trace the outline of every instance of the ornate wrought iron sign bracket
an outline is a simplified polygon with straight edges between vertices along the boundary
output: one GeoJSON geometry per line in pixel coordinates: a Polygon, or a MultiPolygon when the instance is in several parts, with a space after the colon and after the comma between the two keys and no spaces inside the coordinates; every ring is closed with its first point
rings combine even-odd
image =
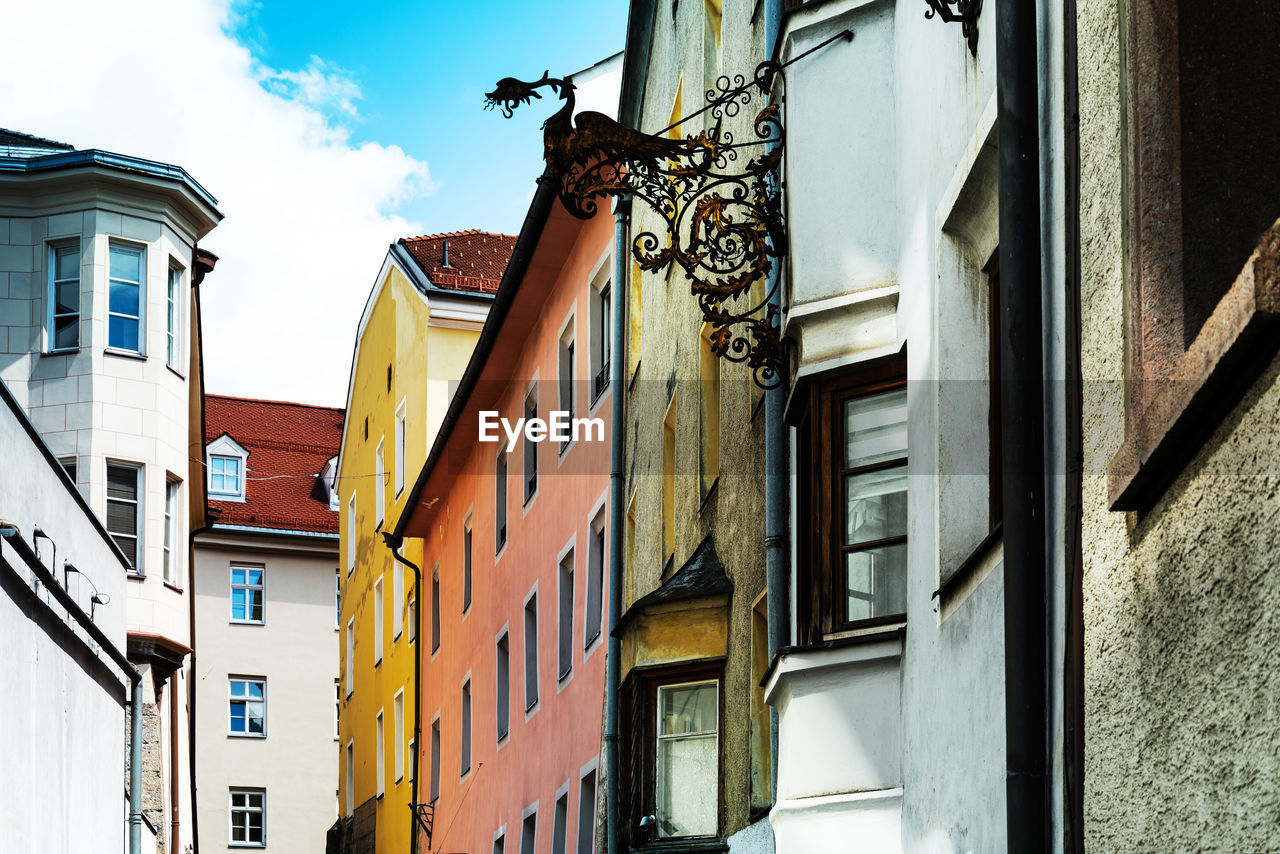
{"type": "Polygon", "coordinates": [[[978,31],[977,21],[982,9],[982,0],[926,0],[930,8],[925,11],[925,18],[932,19],[935,15],[945,22],[960,22],[962,27],[962,33],[968,44],[971,54],[977,57],[978,31]]]}
{"type": "Polygon", "coordinates": [[[424,804],[420,803],[411,805],[414,817],[421,829],[425,838],[425,847],[429,850],[430,848],[433,830],[434,818],[434,811],[435,801],[424,804]]]}
{"type": "Polygon", "coordinates": [[[602,199],[629,194],[659,216],[663,225],[656,231],[644,231],[633,237],[632,254],[642,271],[656,273],[680,268],[698,300],[704,320],[712,325],[711,348],[717,356],[747,364],[756,383],[765,388],[780,386],[785,372],[785,353],[772,300],[775,287],[755,289],[787,252],[787,236],[781,203],[780,166],[786,137],[777,106],[768,102],[776,73],[832,42],[853,38],[847,29],[784,63],[762,61],[751,77],[721,75],[705,94],[706,105],[654,135],[629,128],[598,112],[586,111],[575,115],[574,85],[569,78],[550,78],[548,72],[532,83],[505,77],[487,97],[486,109],[497,107],[509,118],[516,107],[542,97],[537,91],[545,87],[556,93],[565,104],[544,123],[544,180],[556,181],[558,197],[570,215],[585,219],[595,214],[602,199]],[[754,93],[766,103],[751,123],[748,138],[739,141],[724,124],[750,105],[754,93]],[[679,139],[666,133],[708,112],[713,126],[679,139]]]}

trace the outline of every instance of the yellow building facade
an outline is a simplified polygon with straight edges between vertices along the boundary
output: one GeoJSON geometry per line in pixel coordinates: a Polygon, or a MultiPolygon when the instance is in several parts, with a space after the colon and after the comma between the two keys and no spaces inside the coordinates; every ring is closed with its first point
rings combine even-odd
{"type": "MultiPolygon", "coordinates": [[[[390,248],[362,314],[355,343],[337,476],[337,506],[340,516],[340,563],[337,574],[339,679],[335,687],[338,716],[337,822],[329,833],[329,851],[410,852],[412,783],[416,768],[414,654],[421,630],[431,619],[417,602],[431,599],[431,568],[425,568],[419,593],[412,570],[396,562],[380,536],[395,525],[413,478],[424,464],[453,390],[467,365],[514,239],[475,231],[402,240],[390,248]],[[468,263],[483,254],[485,263],[468,263]],[[488,260],[501,256],[501,266],[488,260]]],[[[421,567],[422,541],[406,540],[401,555],[421,567]]]]}

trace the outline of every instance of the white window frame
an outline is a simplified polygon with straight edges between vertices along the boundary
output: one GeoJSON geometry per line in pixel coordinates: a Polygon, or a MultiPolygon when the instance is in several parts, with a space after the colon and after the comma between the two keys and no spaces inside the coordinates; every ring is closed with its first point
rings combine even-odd
{"type": "Polygon", "coordinates": [[[375,453],[374,467],[375,473],[375,528],[380,528],[385,519],[385,475],[386,477],[384,450],[385,436],[379,438],[375,453]]]}
{"type": "Polygon", "coordinates": [[[380,707],[375,718],[375,758],[376,788],[375,793],[378,798],[382,798],[385,793],[385,728],[384,709],[380,707]]]}
{"type": "Polygon", "coordinates": [[[407,398],[402,398],[395,411],[395,459],[394,468],[395,478],[394,483],[395,495],[398,499],[403,493],[406,483],[407,411],[407,398]]]}
{"type": "Polygon", "coordinates": [[[393,697],[393,728],[395,744],[394,765],[394,780],[398,784],[402,781],[405,775],[405,731],[404,708],[404,689],[400,688],[393,697]]]}
{"type": "Polygon", "coordinates": [[[246,495],[248,470],[247,459],[250,452],[239,444],[228,434],[224,434],[206,446],[206,452],[208,472],[207,481],[208,496],[211,500],[244,502],[246,495]],[[236,485],[234,489],[225,488],[225,478],[230,476],[223,472],[215,472],[215,460],[220,461],[237,460],[236,473],[236,485]],[[223,488],[215,488],[214,476],[224,477],[223,488]]]}
{"type": "MultiPolygon", "coordinates": [[[[261,789],[238,789],[232,788],[229,793],[228,806],[228,846],[236,848],[265,848],[267,836],[266,823],[266,791],[261,789]],[[237,813],[261,815],[261,826],[262,838],[260,842],[241,841],[234,841],[235,817],[237,813]],[[238,794],[246,796],[246,807],[235,807],[235,798],[238,794]],[[258,807],[247,806],[249,797],[256,797],[260,799],[258,807]]],[[[246,820],[246,836],[248,832],[248,824],[246,820]]]]}
{"type": "Polygon", "coordinates": [[[335,568],[335,618],[334,627],[335,631],[340,630],[341,626],[340,615],[341,617],[341,571],[335,568]]]}
{"type": "Polygon", "coordinates": [[[182,587],[182,565],[181,556],[184,550],[179,547],[181,480],[167,479],[164,512],[163,564],[163,581],[175,587],[182,587]]]}
{"type": "Polygon", "coordinates": [[[46,291],[46,353],[68,353],[77,351],[80,346],[80,341],[83,295],[81,289],[80,269],[81,265],[81,248],[78,240],[69,242],[57,241],[48,243],[48,271],[46,291]],[[57,346],[56,335],[57,319],[75,316],[75,344],[61,347],[57,346]],[[57,308],[57,285],[67,285],[74,282],[75,286],[76,300],[75,311],[58,313],[57,308]],[[76,256],[75,277],[58,278],[58,255],[63,252],[70,252],[76,256]]]}
{"type": "Polygon", "coordinates": [[[585,576],[583,610],[583,658],[584,662],[602,642],[606,623],[609,549],[608,532],[608,519],[605,505],[608,495],[607,489],[597,501],[587,519],[588,541],[584,566],[585,576]],[[599,607],[594,606],[593,599],[599,599],[599,607]],[[593,627],[595,635],[588,634],[593,627]],[[593,561],[597,564],[593,569],[593,561]]]}
{"type": "Polygon", "coordinates": [[[552,834],[550,850],[551,854],[568,854],[568,846],[570,814],[570,781],[565,781],[556,791],[553,802],[553,811],[552,834]],[[559,832],[559,846],[557,849],[557,824],[559,832]]]}
{"type": "Polygon", "coordinates": [[[184,337],[182,333],[182,296],[185,292],[183,286],[186,271],[174,259],[170,259],[167,286],[166,339],[167,366],[178,371],[182,364],[184,337]]]}
{"type": "Polygon", "coordinates": [[[509,739],[511,730],[511,665],[512,661],[511,638],[508,623],[495,636],[494,642],[495,662],[495,727],[496,743],[500,746],[509,739]],[[504,687],[499,665],[499,656],[504,639],[506,643],[506,670],[504,687]],[[505,714],[505,732],[500,728],[503,721],[503,710],[505,714]],[[505,687],[505,710],[503,708],[502,696],[505,687]]]}
{"type": "Polygon", "coordinates": [[[536,581],[528,594],[524,597],[521,614],[522,636],[522,655],[521,659],[524,706],[526,720],[538,709],[541,697],[540,684],[540,648],[539,633],[541,620],[539,611],[541,602],[538,598],[538,586],[536,581]],[[533,620],[532,639],[528,620],[528,611],[531,600],[533,604],[533,620]]]}
{"type": "Polygon", "coordinates": [[[375,581],[373,587],[374,631],[374,664],[375,668],[383,661],[384,601],[383,575],[379,575],[375,581]]]}
{"type": "Polygon", "coordinates": [[[571,678],[574,667],[574,612],[577,599],[575,588],[578,576],[576,557],[576,533],[561,550],[557,558],[556,569],[557,582],[556,589],[556,654],[558,691],[571,678]]]}
{"type": "Polygon", "coordinates": [[[357,492],[353,490],[348,501],[347,518],[347,575],[350,576],[355,568],[356,560],[357,516],[357,492]]]}
{"type": "Polygon", "coordinates": [[[237,738],[262,739],[267,737],[268,716],[267,699],[267,682],[266,677],[230,675],[228,679],[228,709],[227,732],[228,737],[237,738]],[[239,702],[245,704],[245,731],[241,733],[232,729],[230,703],[239,702]],[[249,704],[257,702],[261,704],[261,711],[262,733],[256,733],[249,731],[249,704]],[[236,682],[244,685],[255,684],[260,686],[262,697],[260,701],[253,699],[246,694],[236,695],[235,690],[236,682]]]}
{"type": "Polygon", "coordinates": [[[354,739],[349,739],[346,745],[345,752],[345,810],[346,816],[350,817],[354,811],[354,739]]]}
{"type": "Polygon", "coordinates": [[[354,687],[354,655],[355,637],[354,616],[348,620],[346,630],[345,687],[345,693],[347,700],[352,696],[354,687]]]}
{"type": "Polygon", "coordinates": [[[230,611],[229,618],[230,622],[236,624],[265,625],[265,566],[233,563],[229,567],[229,601],[230,611]],[[248,591],[257,591],[261,597],[261,619],[252,619],[247,616],[251,611],[249,607],[249,601],[246,597],[246,617],[238,619],[235,615],[234,590],[241,589],[248,591]],[[261,572],[260,579],[258,584],[249,583],[247,575],[244,583],[235,583],[234,574],[236,570],[261,572]]]}
{"type": "Polygon", "coordinates": [[[417,604],[416,597],[411,596],[408,601],[406,612],[406,624],[407,642],[411,645],[416,644],[418,619],[417,612],[417,604]]]}
{"type": "Polygon", "coordinates": [[[598,807],[599,784],[598,759],[593,759],[579,770],[575,849],[578,854],[594,854],[594,849],[596,822],[596,814],[598,807]],[[587,777],[591,777],[590,794],[590,812],[584,814],[587,777]],[[587,821],[584,828],[584,816],[587,821]]]}
{"type": "Polygon", "coordinates": [[[334,715],[334,734],[333,739],[335,742],[340,740],[340,729],[342,692],[341,679],[334,679],[335,694],[334,715]]]}
{"type": "MultiPolygon", "coordinates": [[[[661,759],[662,742],[706,737],[709,731],[700,731],[696,733],[683,733],[676,735],[664,735],[661,731],[661,710],[664,691],[710,684],[715,688],[716,712],[715,744],[713,755],[719,757],[720,746],[721,704],[722,700],[719,680],[715,678],[678,682],[664,683],[657,685],[655,693],[654,730],[655,740],[653,744],[654,770],[654,796],[655,814],[663,799],[663,781],[661,759]]],[[[718,832],[718,819],[717,826],[707,835],[686,837],[664,837],[659,834],[659,839],[672,839],[701,838],[708,835],[713,836],[718,832]]],[[[717,787],[716,798],[720,793],[720,777],[718,769],[714,777],[717,787]]],[[[658,816],[658,823],[661,828],[662,817],[658,816]]]]}
{"type": "Polygon", "coordinates": [[[474,540],[473,511],[469,510],[463,521],[463,603],[462,612],[464,616],[468,613],[473,600],[474,540]]]}
{"type": "Polygon", "coordinates": [[[439,562],[433,569],[431,579],[431,653],[433,657],[440,650],[442,643],[441,617],[442,613],[442,591],[439,562]]]}
{"type": "MultiPolygon", "coordinates": [[[[577,380],[576,372],[578,357],[576,315],[576,303],[560,327],[557,346],[557,373],[556,377],[557,397],[557,410],[568,412],[569,421],[580,415],[575,387],[577,380]]],[[[561,459],[573,444],[572,431],[569,438],[558,445],[561,459]]]]}
{"type": "Polygon", "coordinates": [[[612,324],[614,289],[612,285],[612,252],[607,250],[596,263],[589,279],[588,303],[589,307],[589,359],[590,383],[588,416],[592,413],[611,388],[611,373],[609,369],[613,359],[612,324]],[[602,318],[603,310],[602,303],[607,298],[609,302],[609,311],[607,317],[602,318]],[[597,378],[603,370],[603,382],[597,391],[597,378]]]}
{"type": "Polygon", "coordinates": [[[409,569],[398,564],[392,564],[393,581],[392,604],[392,619],[393,645],[403,635],[405,612],[405,594],[404,575],[409,569]]]}
{"type": "Polygon", "coordinates": [[[468,671],[460,684],[459,703],[460,714],[459,725],[459,771],[460,779],[464,779],[475,769],[474,744],[474,686],[471,671],[468,671]]]}
{"type": "Polygon", "coordinates": [[[108,282],[106,298],[107,305],[106,344],[106,351],[110,352],[146,355],[146,339],[147,325],[146,321],[148,254],[146,247],[113,240],[108,246],[107,269],[108,282]],[[137,253],[139,257],[139,282],[134,282],[112,275],[111,264],[111,253],[114,249],[137,253]],[[136,316],[113,310],[111,298],[111,286],[113,282],[136,286],[138,290],[138,312],[136,316]],[[138,326],[136,347],[125,347],[111,345],[110,326],[112,316],[135,320],[138,326]]]}
{"type": "Polygon", "coordinates": [[[133,470],[136,476],[135,487],[135,495],[133,499],[110,498],[106,497],[107,511],[103,518],[109,523],[109,508],[112,502],[121,503],[132,503],[134,507],[134,530],[132,534],[121,531],[108,531],[115,543],[115,537],[133,538],[135,543],[135,564],[131,569],[130,574],[136,576],[145,576],[145,541],[144,536],[145,522],[145,466],[138,463],[107,458],[106,465],[108,472],[113,467],[133,470]]]}

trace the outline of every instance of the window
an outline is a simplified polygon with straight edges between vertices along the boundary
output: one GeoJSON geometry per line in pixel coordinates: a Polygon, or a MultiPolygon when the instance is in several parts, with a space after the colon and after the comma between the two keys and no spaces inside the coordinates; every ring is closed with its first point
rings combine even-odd
{"type": "Polygon", "coordinates": [[[376,785],[376,796],[380,798],[385,794],[385,738],[383,709],[379,709],[375,721],[376,785]]]}
{"type": "Polygon", "coordinates": [[[335,622],[334,626],[335,630],[340,629],[341,601],[341,574],[339,570],[335,570],[335,622]]]}
{"type": "Polygon", "coordinates": [[[143,478],[143,470],[141,466],[124,463],[107,462],[107,529],[113,540],[126,558],[132,573],[140,575],[144,573],[141,561],[142,551],[142,535],[141,498],[143,478]]]}
{"type": "MultiPolygon", "coordinates": [[[[537,491],[538,467],[538,449],[540,442],[531,440],[526,432],[523,442],[524,468],[524,503],[527,505],[537,491]]],[[[531,388],[525,400],[524,407],[526,421],[531,420],[538,417],[538,409],[537,392],[536,387],[531,388]]]]}
{"type": "Polygon", "coordinates": [[[346,764],[345,771],[345,799],[346,815],[351,816],[354,811],[354,745],[353,741],[348,741],[346,748],[345,755],[346,764]]]}
{"type": "Polygon", "coordinates": [[[77,457],[74,456],[60,457],[58,461],[70,479],[73,483],[77,482],[77,457]]]}
{"type": "Polygon", "coordinates": [[[798,517],[831,520],[811,526],[798,540],[798,610],[803,642],[816,642],[832,632],[902,620],[906,611],[907,533],[907,393],[900,359],[815,382],[808,390],[809,404],[798,425],[798,517]]]}
{"type": "Polygon", "coordinates": [[[605,534],[606,514],[603,507],[589,525],[589,532],[587,567],[586,598],[584,616],[584,649],[589,647],[601,635],[603,618],[603,598],[605,551],[605,534]]]}
{"type": "Polygon", "coordinates": [[[347,555],[347,570],[349,576],[354,569],[356,560],[357,519],[356,510],[356,494],[354,490],[348,502],[347,525],[347,539],[346,543],[347,555]]]}
{"type": "Polygon", "coordinates": [[[662,559],[664,567],[674,558],[675,526],[676,402],[674,396],[668,407],[664,422],[663,434],[662,503],[662,559]]]}
{"type": "Polygon", "coordinates": [[[406,568],[399,565],[393,565],[393,638],[398,639],[403,632],[405,595],[404,584],[406,568]]]}
{"type": "Polygon", "coordinates": [[[233,677],[229,681],[229,734],[235,736],[266,737],[266,711],[265,680],[233,677]]]}
{"type": "Polygon", "coordinates": [[[383,594],[383,579],[380,575],[373,586],[373,595],[374,617],[373,621],[374,661],[375,666],[381,662],[383,655],[383,633],[384,629],[383,594]]]}
{"type": "Polygon", "coordinates": [[[471,742],[472,728],[471,705],[471,681],[469,678],[463,683],[461,695],[460,744],[460,775],[465,776],[471,769],[471,742]]]}
{"type": "Polygon", "coordinates": [[[558,576],[558,678],[563,679],[569,675],[572,669],[573,655],[574,566],[574,550],[571,548],[560,561],[558,576]]]}
{"type": "Polygon", "coordinates": [[[496,712],[495,716],[497,741],[501,742],[509,733],[510,715],[510,644],[508,632],[504,631],[496,642],[496,712]]]}
{"type": "Polygon", "coordinates": [[[463,541],[463,613],[468,610],[472,601],[472,536],[473,532],[471,518],[470,517],[464,522],[463,541]]]}
{"type": "Polygon", "coordinates": [[[440,752],[441,746],[439,717],[432,721],[430,737],[431,758],[430,773],[430,803],[434,803],[438,800],[440,793],[440,752]]]}
{"type": "Polygon", "coordinates": [[[406,458],[407,412],[407,400],[402,400],[397,408],[395,415],[395,470],[395,494],[397,498],[403,493],[406,477],[406,458]]]}
{"type": "Polygon", "coordinates": [[[332,457],[327,461],[325,466],[322,470],[321,476],[326,489],[329,509],[333,511],[340,510],[340,498],[337,484],[338,478],[337,471],[338,457],[332,457]]]}
{"type": "Polygon", "coordinates": [[[495,836],[492,849],[492,854],[505,854],[505,834],[500,833],[495,836]]]}
{"type": "Polygon", "coordinates": [[[499,450],[497,454],[495,465],[495,552],[500,552],[507,541],[507,463],[505,451],[499,450]]]}
{"type": "MultiPolygon", "coordinates": [[[[558,354],[558,401],[559,409],[568,413],[568,418],[572,419],[575,413],[574,396],[574,385],[576,376],[575,353],[575,337],[574,319],[570,317],[560,335],[558,354]]],[[[564,453],[571,442],[571,438],[560,444],[560,453],[564,453]]]]}
{"type": "Polygon", "coordinates": [[[1273,241],[1280,186],[1277,170],[1259,167],[1280,135],[1280,113],[1269,107],[1272,82],[1280,75],[1280,55],[1270,48],[1280,37],[1280,23],[1268,4],[1239,0],[1207,4],[1178,0],[1126,4],[1128,20],[1121,25],[1126,59],[1124,126],[1127,147],[1125,184],[1128,291],[1124,315],[1128,328],[1126,436],[1111,464],[1110,496],[1114,510],[1142,510],[1152,505],[1231,407],[1222,400],[1234,400],[1273,359],[1276,336],[1251,333],[1274,299],[1266,294],[1265,275],[1241,275],[1260,241],[1273,241]]]}
{"type": "Polygon", "coordinates": [[[181,584],[179,566],[182,550],[178,547],[179,496],[180,483],[170,480],[166,485],[166,493],[164,519],[163,580],[172,585],[181,584]]]}
{"type": "Polygon", "coordinates": [[[411,738],[408,742],[407,753],[408,751],[408,763],[407,770],[409,782],[412,783],[416,776],[417,756],[415,750],[415,740],[411,738]]]}
{"type": "Polygon", "coordinates": [[[520,854],[535,854],[537,817],[535,811],[524,817],[522,822],[520,854]]]}
{"type": "Polygon", "coordinates": [[[383,446],[385,440],[380,438],[375,451],[374,467],[375,475],[375,526],[380,528],[385,518],[385,473],[383,446]]]}
{"type": "Polygon", "coordinates": [[[183,270],[176,266],[170,266],[168,274],[166,326],[167,348],[167,363],[169,367],[176,369],[180,368],[182,343],[181,326],[181,310],[184,293],[182,288],[183,270]]]}
{"type": "Polygon", "coordinates": [[[143,250],[112,244],[109,249],[108,336],[108,347],[112,349],[142,353],[141,319],[144,302],[144,282],[145,259],[143,250]]]}
{"type": "Polygon", "coordinates": [[[239,457],[217,456],[210,456],[210,480],[209,489],[211,498],[218,498],[222,496],[243,496],[242,461],[239,457]]]}
{"type": "Polygon", "coordinates": [[[231,566],[230,571],[231,593],[231,622],[264,623],[264,597],[265,569],[258,567],[231,566]]]}
{"type": "Polygon", "coordinates": [[[440,575],[438,564],[433,572],[431,590],[432,652],[438,651],[441,641],[441,630],[440,619],[441,615],[440,600],[441,596],[440,589],[440,575]]]}
{"type": "Polygon", "coordinates": [[[416,605],[416,598],[410,598],[407,607],[407,623],[408,643],[413,644],[416,640],[418,619],[416,605]]]}
{"type": "Polygon", "coordinates": [[[80,316],[81,294],[80,269],[80,249],[78,245],[50,246],[47,324],[48,350],[53,351],[74,350],[80,346],[80,316]]]}
{"type": "Polygon", "coordinates": [[[334,740],[337,741],[340,737],[340,719],[341,697],[341,681],[335,678],[334,683],[335,692],[334,715],[334,740]]]}
{"type": "Polygon", "coordinates": [[[231,789],[230,794],[230,845],[236,847],[266,847],[265,829],[265,792],[260,790],[241,790],[231,789]]]}
{"type": "Polygon", "coordinates": [[[568,793],[566,792],[558,797],[555,803],[553,817],[552,854],[566,854],[567,817],[568,807],[568,793]]]}
{"type": "Polygon", "coordinates": [[[658,690],[657,713],[656,813],[659,837],[712,836],[717,832],[718,793],[718,683],[714,681],[659,686],[658,690]]]}
{"type": "Polygon", "coordinates": [[[594,854],[594,836],[596,804],[596,771],[592,770],[581,778],[579,788],[577,837],[576,854],[594,854]]]}
{"type": "Polygon", "coordinates": [[[348,620],[346,633],[345,660],[346,695],[348,698],[352,695],[354,687],[354,652],[355,640],[354,617],[348,620]]]}
{"type": "Polygon", "coordinates": [[[720,381],[720,358],[712,350],[712,326],[704,323],[700,340],[700,383],[700,496],[705,499],[719,475],[720,439],[720,414],[721,404],[720,381]]]}
{"type": "Polygon", "coordinates": [[[539,699],[538,671],[538,634],[537,595],[535,590],[526,601],[524,609],[524,691],[526,711],[532,709],[539,699]]]}
{"type": "Polygon", "coordinates": [[[608,387],[610,380],[610,363],[612,327],[610,274],[610,259],[606,258],[589,290],[590,310],[590,367],[592,379],[592,401],[596,400],[608,387]]]}
{"type": "Polygon", "coordinates": [[[402,688],[395,694],[393,704],[393,719],[395,747],[394,752],[394,778],[397,783],[403,779],[405,770],[405,743],[404,720],[404,689],[402,688]]]}

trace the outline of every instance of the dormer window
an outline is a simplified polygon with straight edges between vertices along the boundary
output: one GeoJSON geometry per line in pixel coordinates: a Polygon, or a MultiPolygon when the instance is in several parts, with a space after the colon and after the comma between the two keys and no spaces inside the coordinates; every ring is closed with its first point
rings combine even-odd
{"type": "Polygon", "coordinates": [[[335,511],[339,510],[340,504],[339,495],[336,484],[337,474],[336,476],[338,458],[336,456],[329,459],[322,470],[320,477],[327,495],[329,509],[335,511]]]}
{"type": "Polygon", "coordinates": [[[224,435],[207,446],[209,479],[208,484],[208,492],[211,499],[223,501],[244,501],[247,471],[247,462],[248,452],[228,435],[224,435]]]}

